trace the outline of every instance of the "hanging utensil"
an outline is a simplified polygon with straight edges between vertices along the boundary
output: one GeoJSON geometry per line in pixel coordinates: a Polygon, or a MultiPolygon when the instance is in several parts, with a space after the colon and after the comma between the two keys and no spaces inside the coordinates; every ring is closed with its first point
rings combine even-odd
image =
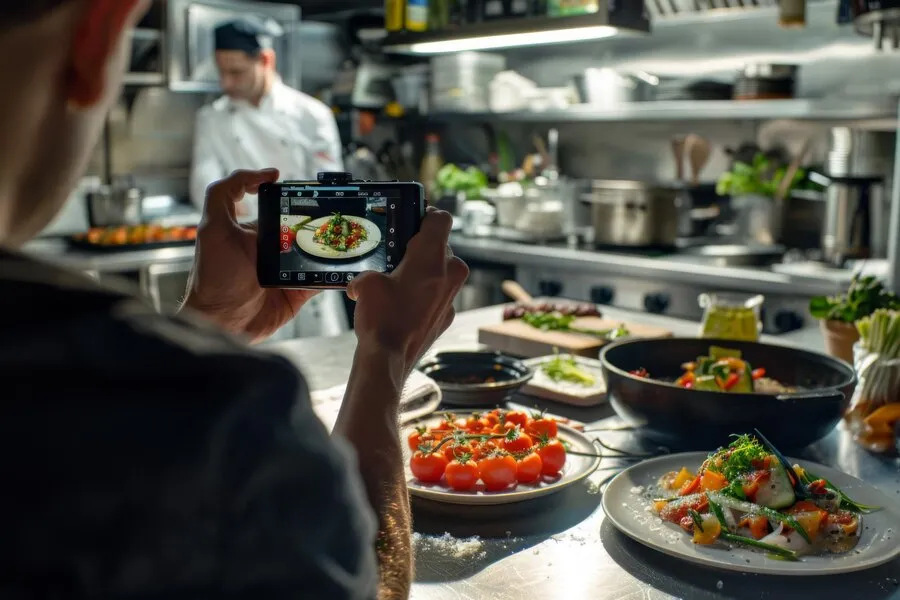
{"type": "Polygon", "coordinates": [[[700,174],[707,164],[711,154],[711,146],[708,140],[696,134],[691,134],[686,137],[685,142],[684,151],[687,156],[688,161],[691,171],[691,176],[690,181],[693,186],[699,185],[700,179],[700,174]]]}

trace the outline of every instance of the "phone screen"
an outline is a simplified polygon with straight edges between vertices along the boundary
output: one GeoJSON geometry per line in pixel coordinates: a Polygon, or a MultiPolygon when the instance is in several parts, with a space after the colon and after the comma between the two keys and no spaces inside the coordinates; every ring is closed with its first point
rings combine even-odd
{"type": "MultiPolygon", "coordinates": [[[[364,271],[390,272],[394,269],[405,251],[406,242],[417,230],[422,211],[421,186],[407,183],[390,183],[334,185],[282,183],[266,190],[266,196],[277,196],[278,242],[269,252],[278,252],[277,282],[286,287],[343,287],[364,271]]],[[[261,195],[260,202],[272,202],[274,198],[265,198],[261,195]]],[[[261,211],[261,222],[265,211],[261,211]]]]}

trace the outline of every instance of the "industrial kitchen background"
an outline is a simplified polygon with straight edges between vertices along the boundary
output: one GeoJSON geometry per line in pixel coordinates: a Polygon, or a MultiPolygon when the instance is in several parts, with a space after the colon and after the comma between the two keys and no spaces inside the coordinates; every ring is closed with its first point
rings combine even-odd
{"type": "Polygon", "coordinates": [[[897,68],[898,29],[865,2],[841,3],[831,0],[751,2],[646,1],[638,12],[602,2],[521,2],[472,2],[412,2],[226,2],[215,0],[170,0],[156,3],[133,36],[132,70],[84,182],[60,217],[30,249],[99,276],[130,275],[160,308],[181,298],[192,248],[92,253],[67,249],[63,239],[92,225],[127,225],[150,220],[173,224],[197,223],[188,195],[195,112],[218,93],[212,43],[212,27],[239,14],[251,13],[279,20],[287,33],[278,41],[279,71],[287,83],[332,105],[344,141],[346,169],[363,178],[421,179],[432,192],[432,201],[452,208],[459,219],[453,248],[473,265],[471,280],[458,302],[465,309],[502,302],[501,281],[515,278],[534,295],[560,296],[687,318],[700,317],[700,293],[765,294],[764,326],[774,334],[808,326],[808,298],[845,289],[855,268],[865,268],[900,286],[900,208],[894,173],[900,72],[897,68]],[[578,42],[530,45],[528,35],[546,42],[563,26],[595,34],[565,37],[578,42]]]}

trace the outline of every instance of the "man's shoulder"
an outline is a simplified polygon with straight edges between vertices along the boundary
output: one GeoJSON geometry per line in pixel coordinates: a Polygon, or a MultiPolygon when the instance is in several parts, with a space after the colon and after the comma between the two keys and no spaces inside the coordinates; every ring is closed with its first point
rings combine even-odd
{"type": "Polygon", "coordinates": [[[222,95],[214,100],[202,106],[197,113],[199,118],[211,118],[217,115],[226,113],[230,105],[230,100],[226,95],[222,95]]]}
{"type": "Polygon", "coordinates": [[[309,115],[317,119],[333,118],[333,110],[326,104],[317,98],[283,84],[280,89],[280,91],[286,101],[292,106],[296,108],[301,115],[309,115]]]}

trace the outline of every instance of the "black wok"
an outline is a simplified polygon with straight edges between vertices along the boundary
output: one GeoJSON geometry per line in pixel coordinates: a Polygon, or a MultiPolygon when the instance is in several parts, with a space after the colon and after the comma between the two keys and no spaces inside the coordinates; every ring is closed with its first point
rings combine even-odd
{"type": "Polygon", "coordinates": [[[756,427],[775,445],[785,450],[802,448],[822,438],[832,431],[845,412],[856,384],[855,370],[849,365],[826,355],[787,347],[751,342],[689,338],[670,338],[626,341],[607,346],[600,354],[610,402],[617,414],[630,424],[637,427],[640,434],[674,450],[712,450],[727,443],[732,433],[750,433],[756,427]],[[670,383],[682,374],[681,364],[708,354],[711,345],[737,349],[754,368],[766,368],[766,375],[799,391],[779,396],[761,394],[702,391],[681,388],[670,383]],[[640,378],[629,373],[640,368],[646,368],[651,378],[640,378]]]}

